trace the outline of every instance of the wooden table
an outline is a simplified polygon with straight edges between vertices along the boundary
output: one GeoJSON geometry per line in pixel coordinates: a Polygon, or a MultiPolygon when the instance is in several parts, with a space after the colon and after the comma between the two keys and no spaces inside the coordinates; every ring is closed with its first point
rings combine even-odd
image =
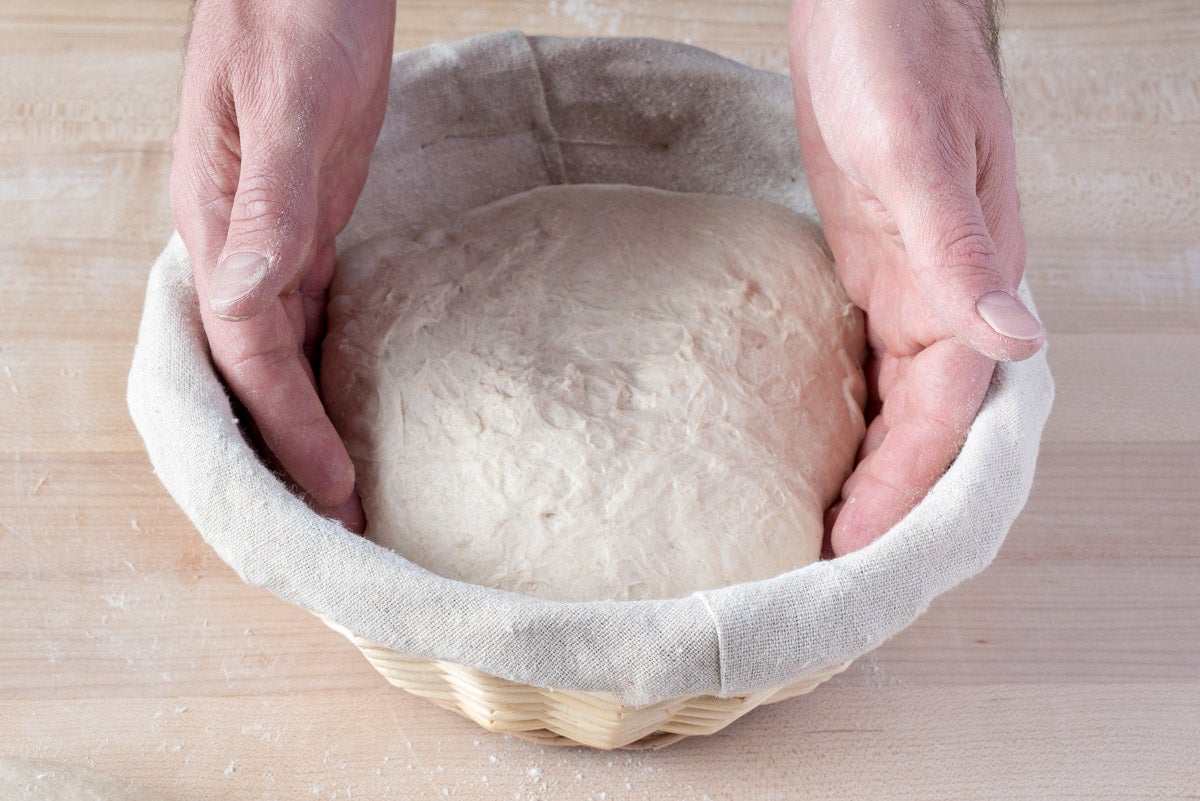
{"type": "MultiPolygon", "coordinates": [[[[187,4],[178,0],[73,0],[56,3],[0,2],[0,621],[0,753],[78,763],[134,779],[179,799],[544,798],[1162,799],[1200,796],[1200,414],[1200,8],[1191,0],[1134,3],[1012,0],[1005,39],[1029,240],[1029,279],[1050,332],[1050,358],[1060,388],[1032,497],[992,568],[937,601],[918,623],[812,695],[762,709],[717,735],[651,754],[544,749],[492,734],[385,685],[352,647],[305,612],[245,585],[211,552],[156,481],[125,411],[124,386],[148,267],[172,230],[165,188],[187,4]]],[[[646,34],[694,42],[763,68],[784,69],[786,1],[423,0],[404,4],[396,34],[398,49],[509,27],[554,34],[646,34]]]]}

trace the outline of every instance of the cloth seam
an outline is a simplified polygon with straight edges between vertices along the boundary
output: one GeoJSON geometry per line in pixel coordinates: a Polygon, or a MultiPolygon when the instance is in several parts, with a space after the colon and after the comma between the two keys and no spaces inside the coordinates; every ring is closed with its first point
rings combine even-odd
{"type": "Polygon", "coordinates": [[[548,103],[547,84],[541,61],[528,36],[522,34],[522,39],[528,56],[538,77],[536,97],[534,99],[535,107],[539,115],[540,128],[534,128],[544,168],[552,183],[560,185],[570,184],[567,174],[558,132],[553,124],[548,103]]]}
{"type": "Polygon", "coordinates": [[[695,595],[708,613],[712,622],[717,642],[717,667],[720,686],[719,697],[726,697],[727,679],[725,669],[725,639],[719,617],[705,593],[696,593],[695,595]]]}

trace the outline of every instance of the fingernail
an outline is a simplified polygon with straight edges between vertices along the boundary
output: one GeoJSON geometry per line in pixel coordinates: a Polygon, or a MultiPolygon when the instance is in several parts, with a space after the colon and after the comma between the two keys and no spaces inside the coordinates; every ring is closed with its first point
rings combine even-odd
{"type": "Polygon", "coordinates": [[[981,317],[999,334],[1017,339],[1028,340],[1036,339],[1044,334],[1044,329],[1041,323],[1025,306],[1020,300],[1003,291],[992,291],[981,296],[977,302],[977,310],[981,317]]]}
{"type": "Polygon", "coordinates": [[[226,257],[220,264],[211,281],[209,288],[210,302],[215,310],[220,311],[245,297],[259,285],[267,273],[269,263],[267,257],[255,252],[238,252],[226,257]]]}

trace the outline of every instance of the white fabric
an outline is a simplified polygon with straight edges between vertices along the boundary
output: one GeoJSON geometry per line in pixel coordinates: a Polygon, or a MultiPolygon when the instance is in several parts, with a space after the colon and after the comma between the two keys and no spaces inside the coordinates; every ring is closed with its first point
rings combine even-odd
{"type": "MultiPolygon", "coordinates": [[[[1054,396],[1045,356],[999,368],[960,456],[918,508],[875,543],[852,555],[811,565],[776,578],[665,601],[571,603],[544,601],[443,579],[313,513],[264,467],[247,443],[209,358],[185,249],[176,235],[153,267],[128,390],[130,409],[161,481],[212,547],[248,582],[335,620],[350,630],[404,653],[462,663],[505,678],[557,689],[604,691],[635,705],[696,694],[737,695],[776,686],[864,654],[912,622],[937,595],[980,571],[993,558],[1031,486],[1041,431],[1054,396]]],[[[751,195],[812,214],[796,143],[787,77],[753,70],[692,47],[653,40],[528,38],[510,31],[397,55],[387,115],[366,187],[340,247],[398,230],[414,233],[465,210],[535,186],[558,183],[629,183],[676,190],[751,195]]]]}

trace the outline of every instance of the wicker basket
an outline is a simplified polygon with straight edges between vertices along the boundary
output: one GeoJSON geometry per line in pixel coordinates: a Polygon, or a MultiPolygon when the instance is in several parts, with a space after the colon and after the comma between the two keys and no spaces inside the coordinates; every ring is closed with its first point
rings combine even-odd
{"type": "Polygon", "coordinates": [[[329,627],[347,637],[389,683],[472,720],[489,731],[507,734],[539,745],[584,746],[599,749],[659,749],[689,736],[713,734],[761,705],[785,700],[807,693],[849,666],[850,661],[784,686],[747,695],[725,698],[708,695],[676,699],[640,707],[625,704],[604,693],[560,691],[509,681],[460,664],[410,657],[372,642],[315,613],[329,627]]]}

